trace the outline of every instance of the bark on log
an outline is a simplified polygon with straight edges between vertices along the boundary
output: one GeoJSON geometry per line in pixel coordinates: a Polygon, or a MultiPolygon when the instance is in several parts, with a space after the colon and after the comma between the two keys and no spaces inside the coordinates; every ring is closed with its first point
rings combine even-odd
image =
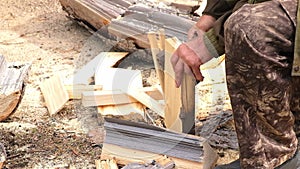
{"type": "Polygon", "coordinates": [[[108,26],[108,29],[110,33],[121,38],[131,38],[135,39],[137,44],[142,47],[146,48],[150,48],[149,42],[147,37],[147,33],[151,31],[157,31],[160,29],[165,29],[165,34],[167,38],[172,37],[177,37],[181,41],[187,41],[187,31],[196,23],[189,19],[155,10],[146,6],[135,5],[128,8],[128,10],[123,18],[113,20],[108,26]]]}
{"type": "Polygon", "coordinates": [[[94,29],[99,29],[104,25],[106,25],[111,22],[112,19],[116,18],[125,13],[125,12],[129,6],[133,4],[136,0],[113,0],[115,1],[107,0],[60,0],[60,2],[63,8],[69,15],[73,17],[77,20],[81,21],[90,26],[94,29]]]}

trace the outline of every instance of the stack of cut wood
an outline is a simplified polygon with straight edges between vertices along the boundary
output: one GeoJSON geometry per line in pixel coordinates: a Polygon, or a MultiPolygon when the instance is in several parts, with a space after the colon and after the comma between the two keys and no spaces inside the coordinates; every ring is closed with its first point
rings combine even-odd
{"type": "MultiPolygon", "coordinates": [[[[105,124],[106,134],[101,156],[101,161],[105,160],[114,159],[118,165],[143,164],[155,162],[165,167],[160,168],[172,168],[175,166],[178,168],[188,169],[193,168],[203,168],[203,162],[204,158],[203,145],[204,140],[203,138],[170,131],[163,128],[156,127],[142,124],[119,120],[105,118],[105,124]],[[164,160],[164,165],[160,162],[164,160]]],[[[209,160],[215,160],[214,158],[209,160]]]]}
{"type": "Polygon", "coordinates": [[[6,62],[5,58],[4,57],[0,55],[0,121],[4,120],[15,111],[22,98],[22,96],[24,93],[24,81],[26,80],[31,63],[24,63],[26,64],[18,63],[13,63],[15,62],[10,63],[6,62]]]}
{"type": "Polygon", "coordinates": [[[174,8],[161,8],[153,5],[152,0],[151,2],[143,3],[139,0],[73,0],[60,0],[64,10],[71,16],[80,21],[94,30],[104,29],[108,28],[111,36],[121,38],[132,38],[136,40],[136,44],[141,47],[149,47],[148,40],[146,34],[150,31],[156,31],[159,29],[165,29],[166,37],[176,37],[183,42],[187,39],[187,32],[195,23],[188,15],[199,6],[197,1],[183,2],[185,1],[167,2],[174,8]],[[177,8],[186,10],[185,17],[177,15],[179,11],[175,9],[177,8]],[[107,27],[102,26],[107,25],[107,27]]]}
{"type": "Polygon", "coordinates": [[[142,80],[141,71],[117,68],[115,66],[118,61],[125,57],[129,53],[123,52],[102,52],[75,74],[73,78],[67,82],[58,75],[56,75],[46,80],[39,85],[45,99],[46,105],[49,111],[50,115],[52,115],[60,111],[69,99],[82,99],[82,105],[87,107],[89,106],[98,107],[98,111],[103,115],[127,115],[131,113],[139,113],[143,118],[144,116],[146,106],[154,110],[162,116],[164,116],[163,111],[163,105],[158,101],[163,99],[163,97],[159,90],[155,87],[143,87],[142,80]],[[94,79],[95,84],[90,86],[90,79],[94,79]]]}
{"type": "Polygon", "coordinates": [[[129,37],[135,39],[138,45],[142,47],[149,48],[149,44],[147,36],[146,36],[148,32],[153,31],[157,31],[160,29],[165,29],[165,34],[167,38],[174,37],[178,38],[181,41],[185,41],[187,38],[187,31],[196,23],[189,19],[178,16],[177,15],[160,12],[152,8],[148,7],[144,5],[135,5],[128,8],[128,10],[122,18],[112,20],[111,24],[108,25],[108,29],[110,33],[124,39],[129,37]]]}

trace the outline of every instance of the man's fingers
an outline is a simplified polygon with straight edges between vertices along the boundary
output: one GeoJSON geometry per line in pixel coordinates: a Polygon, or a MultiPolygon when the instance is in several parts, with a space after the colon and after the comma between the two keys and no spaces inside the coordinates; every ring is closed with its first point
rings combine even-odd
{"type": "Polygon", "coordinates": [[[176,50],[171,57],[170,61],[173,67],[173,70],[175,66],[179,59],[178,52],[177,50],[176,50]]]}
{"type": "Polygon", "coordinates": [[[181,84],[184,68],[183,63],[179,57],[177,51],[177,49],[173,54],[170,60],[171,63],[174,71],[175,73],[175,79],[176,87],[179,87],[181,84]]]}
{"type": "Polygon", "coordinates": [[[191,68],[193,73],[196,79],[200,81],[203,81],[204,78],[200,70],[200,66],[194,66],[192,67],[191,68]]]}
{"type": "Polygon", "coordinates": [[[185,63],[184,64],[184,72],[185,74],[190,76],[194,76],[194,75],[190,67],[185,63]]]}
{"type": "Polygon", "coordinates": [[[175,66],[174,73],[175,71],[175,79],[177,89],[179,87],[180,87],[183,77],[184,71],[184,64],[182,60],[181,59],[179,60],[178,61],[175,66]]]}

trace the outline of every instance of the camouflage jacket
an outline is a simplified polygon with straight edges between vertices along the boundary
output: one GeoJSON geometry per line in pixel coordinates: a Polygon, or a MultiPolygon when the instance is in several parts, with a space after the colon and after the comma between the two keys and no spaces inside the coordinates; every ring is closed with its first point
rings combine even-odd
{"type": "MultiPolygon", "coordinates": [[[[207,0],[207,5],[203,13],[204,14],[214,16],[217,20],[215,26],[206,33],[207,36],[211,43],[220,55],[224,54],[225,50],[224,43],[224,26],[223,28],[224,23],[229,16],[243,5],[247,3],[257,3],[262,2],[267,0],[207,0]]],[[[295,43],[294,61],[292,75],[300,76],[300,24],[296,25],[296,23],[300,23],[300,0],[298,0],[298,6],[297,17],[289,14],[293,14],[296,11],[290,11],[294,9],[289,8],[290,5],[295,3],[296,0],[278,0],[281,4],[286,12],[290,17],[296,28],[295,43]]]]}

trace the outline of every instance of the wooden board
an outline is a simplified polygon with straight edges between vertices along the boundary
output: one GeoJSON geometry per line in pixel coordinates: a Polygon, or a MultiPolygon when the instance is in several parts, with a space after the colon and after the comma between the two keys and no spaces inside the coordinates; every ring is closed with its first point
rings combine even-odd
{"type": "Polygon", "coordinates": [[[148,35],[148,39],[150,44],[152,56],[153,59],[156,72],[157,75],[159,79],[160,85],[162,89],[163,92],[164,90],[164,78],[163,67],[159,65],[159,62],[157,56],[163,49],[164,51],[164,46],[161,45],[165,43],[164,40],[164,35],[161,34],[163,33],[158,33],[158,34],[155,32],[149,32],[148,35]],[[158,38],[159,36],[159,40],[158,38]]]}
{"type": "Polygon", "coordinates": [[[7,63],[4,57],[0,55],[0,121],[4,120],[12,114],[16,109],[18,105],[22,98],[22,96],[24,92],[24,84],[28,74],[31,64],[29,63],[24,64],[18,63],[7,63]]]}
{"type": "Polygon", "coordinates": [[[125,92],[130,96],[134,98],[147,107],[154,111],[159,115],[162,117],[166,116],[165,115],[164,110],[164,105],[161,104],[157,101],[152,98],[144,92],[141,91],[137,89],[130,89],[132,90],[123,91],[125,92]]]}
{"type": "Polygon", "coordinates": [[[169,88],[165,93],[166,109],[166,123],[167,127],[174,129],[181,132],[194,134],[195,132],[195,89],[196,81],[194,77],[188,75],[184,75],[180,89],[175,87],[175,77],[173,69],[170,60],[172,55],[181,43],[177,38],[170,38],[165,40],[165,72],[166,80],[165,84],[168,84],[169,88]]]}
{"type": "Polygon", "coordinates": [[[100,85],[89,85],[75,84],[67,85],[65,84],[64,86],[68,93],[70,99],[81,99],[82,97],[82,93],[85,92],[92,91],[90,92],[94,91],[97,91],[102,90],[102,86],[100,85]]]}
{"type": "Polygon", "coordinates": [[[91,78],[94,77],[98,67],[105,68],[109,68],[114,66],[115,65],[129,53],[126,52],[102,52],[92,60],[86,65],[78,71],[77,72],[74,76],[73,80],[73,84],[85,84],[87,85],[91,83],[91,78]]]}
{"type": "Polygon", "coordinates": [[[95,81],[96,85],[101,85],[103,86],[103,90],[121,90],[125,91],[131,89],[138,89],[143,87],[141,71],[137,70],[133,70],[118,68],[104,68],[101,66],[99,66],[96,72],[95,81]]]}
{"type": "Polygon", "coordinates": [[[182,122],[180,118],[179,119],[181,104],[181,90],[180,88],[176,88],[175,83],[175,76],[170,60],[173,53],[177,47],[173,45],[174,40],[170,39],[166,39],[165,48],[165,68],[164,72],[165,82],[165,86],[169,86],[165,88],[165,95],[164,93],[165,99],[165,121],[166,127],[173,130],[178,132],[182,132],[182,122]]]}
{"type": "Polygon", "coordinates": [[[182,122],[182,131],[185,133],[195,134],[195,93],[196,79],[192,76],[188,75],[184,75],[184,76],[181,87],[181,98],[182,106],[180,110],[180,118],[182,122]]]}
{"type": "Polygon", "coordinates": [[[120,90],[101,90],[103,91],[87,92],[83,92],[82,97],[82,102],[83,106],[87,107],[90,106],[97,106],[114,105],[139,102],[137,100],[129,96],[125,93],[120,90]]]}
{"type": "Polygon", "coordinates": [[[135,118],[138,122],[140,120],[133,117],[137,116],[132,114],[137,114],[141,115],[140,118],[141,116],[144,120],[145,108],[145,106],[140,103],[136,102],[138,103],[132,103],[115,105],[103,106],[98,106],[97,108],[99,113],[104,116],[110,115],[117,116],[125,116],[129,115],[128,120],[135,120],[135,118]]]}
{"type": "MultiPolygon", "coordinates": [[[[87,107],[88,106],[97,106],[114,105],[131,103],[135,103],[139,101],[129,96],[124,92],[120,90],[102,90],[100,91],[93,91],[83,92],[82,95],[82,102],[83,106],[87,107]]],[[[144,92],[152,98],[158,100],[163,100],[163,97],[158,89],[153,87],[145,87],[141,89],[138,89],[142,92],[144,92]]]]}
{"type": "Polygon", "coordinates": [[[42,93],[43,94],[46,106],[47,107],[50,114],[50,115],[54,115],[55,114],[62,109],[65,104],[69,99],[69,96],[65,88],[59,75],[54,75],[54,76],[50,78],[45,80],[40,84],[40,88],[42,93]]]}

